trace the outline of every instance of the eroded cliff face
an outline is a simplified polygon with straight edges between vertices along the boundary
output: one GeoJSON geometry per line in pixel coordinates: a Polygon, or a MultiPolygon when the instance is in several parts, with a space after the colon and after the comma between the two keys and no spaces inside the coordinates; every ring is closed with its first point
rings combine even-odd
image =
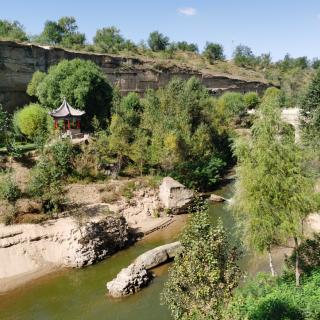
{"type": "Polygon", "coordinates": [[[43,71],[47,71],[49,67],[56,64],[63,59],[71,59],[78,58],[91,60],[101,67],[107,78],[111,83],[119,85],[120,89],[123,94],[133,91],[142,94],[149,88],[158,88],[164,86],[175,76],[185,79],[195,76],[199,78],[206,87],[214,94],[218,94],[226,90],[239,91],[239,92],[256,91],[260,93],[271,85],[267,83],[258,81],[251,81],[222,74],[203,73],[197,70],[184,66],[171,65],[167,67],[160,66],[152,61],[100,54],[77,52],[69,51],[57,48],[52,48],[26,44],[20,44],[8,41],[0,41],[0,102],[6,110],[10,111],[29,102],[30,98],[26,93],[26,88],[34,72],[38,70],[43,71]]]}

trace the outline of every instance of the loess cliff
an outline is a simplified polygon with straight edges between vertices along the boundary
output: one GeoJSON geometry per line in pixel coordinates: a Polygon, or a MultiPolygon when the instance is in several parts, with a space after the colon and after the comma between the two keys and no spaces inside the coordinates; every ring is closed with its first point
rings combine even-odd
{"type": "Polygon", "coordinates": [[[71,59],[78,58],[91,60],[101,67],[110,83],[119,85],[122,94],[133,91],[143,94],[146,89],[151,88],[155,89],[164,86],[174,77],[179,77],[185,79],[195,76],[199,78],[206,87],[214,94],[218,94],[226,90],[243,92],[252,91],[262,92],[271,84],[261,80],[235,76],[225,73],[216,73],[209,70],[200,70],[187,64],[170,62],[166,63],[160,63],[154,60],[145,58],[131,58],[127,57],[103,54],[69,51],[59,48],[47,47],[28,44],[21,44],[9,41],[0,41],[0,102],[6,110],[10,111],[29,102],[30,98],[26,93],[26,88],[34,72],[38,70],[43,71],[47,71],[49,67],[56,64],[63,59],[71,59]]]}

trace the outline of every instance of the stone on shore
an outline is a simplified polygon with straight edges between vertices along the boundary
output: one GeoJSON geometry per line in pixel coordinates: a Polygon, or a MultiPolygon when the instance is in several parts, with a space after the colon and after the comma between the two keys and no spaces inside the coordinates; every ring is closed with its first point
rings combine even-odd
{"type": "Polygon", "coordinates": [[[109,282],[106,285],[110,295],[113,297],[117,298],[135,293],[145,286],[147,286],[153,277],[153,274],[149,270],[159,265],[168,261],[173,258],[177,253],[181,246],[180,241],[161,246],[148,251],[141,255],[131,264],[126,268],[122,269],[118,274],[116,278],[109,282]]]}
{"type": "Polygon", "coordinates": [[[188,189],[182,184],[170,177],[165,177],[162,182],[159,189],[159,197],[165,209],[171,210],[169,211],[174,214],[178,214],[184,212],[187,208],[194,200],[194,192],[188,189]]]}
{"type": "Polygon", "coordinates": [[[211,194],[209,200],[209,201],[214,202],[223,202],[227,200],[221,196],[215,194],[211,194]]]}

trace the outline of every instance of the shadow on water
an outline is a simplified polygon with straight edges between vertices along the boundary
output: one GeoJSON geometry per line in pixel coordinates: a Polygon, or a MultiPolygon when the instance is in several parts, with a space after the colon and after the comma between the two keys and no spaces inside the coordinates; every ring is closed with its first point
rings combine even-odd
{"type": "MultiPolygon", "coordinates": [[[[105,286],[106,282],[112,279],[123,268],[130,264],[140,254],[157,246],[176,240],[187,218],[183,216],[179,223],[171,225],[166,229],[148,236],[129,248],[119,252],[100,263],[80,270],[65,270],[34,281],[18,289],[0,297],[0,320],[58,320],[62,319],[73,320],[99,320],[104,319],[109,320],[150,320],[164,320],[170,318],[166,307],[160,305],[160,293],[167,278],[168,264],[154,270],[157,275],[152,284],[135,295],[122,299],[113,299],[107,296],[105,286]]],[[[231,214],[227,209],[225,204],[219,203],[210,206],[210,215],[214,223],[220,217],[231,235],[235,236],[235,222],[231,214]]],[[[263,257],[257,257],[247,254],[241,263],[243,268],[249,273],[253,274],[259,271],[268,271],[267,260],[263,257]]],[[[216,193],[226,198],[231,198],[233,193],[233,182],[221,187],[216,193]]],[[[280,254],[279,259],[275,261],[279,267],[281,263],[280,254]]]]}

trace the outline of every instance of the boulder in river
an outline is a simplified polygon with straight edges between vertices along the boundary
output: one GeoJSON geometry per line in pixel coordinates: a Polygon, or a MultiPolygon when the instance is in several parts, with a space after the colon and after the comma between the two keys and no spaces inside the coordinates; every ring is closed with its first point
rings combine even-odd
{"type": "Polygon", "coordinates": [[[162,182],[159,189],[159,197],[165,209],[169,209],[171,213],[177,214],[184,212],[189,205],[193,202],[194,198],[194,191],[187,189],[184,185],[170,177],[165,177],[162,182]]]}
{"type": "Polygon", "coordinates": [[[223,202],[227,200],[221,196],[215,194],[211,194],[209,200],[209,201],[214,202],[223,202]]]}
{"type": "Polygon", "coordinates": [[[153,249],[148,251],[141,255],[131,264],[126,268],[122,269],[118,274],[116,278],[109,282],[106,285],[110,295],[116,298],[132,294],[138,291],[142,288],[148,285],[154,275],[149,270],[172,259],[177,253],[181,246],[180,241],[168,244],[153,249]]]}

